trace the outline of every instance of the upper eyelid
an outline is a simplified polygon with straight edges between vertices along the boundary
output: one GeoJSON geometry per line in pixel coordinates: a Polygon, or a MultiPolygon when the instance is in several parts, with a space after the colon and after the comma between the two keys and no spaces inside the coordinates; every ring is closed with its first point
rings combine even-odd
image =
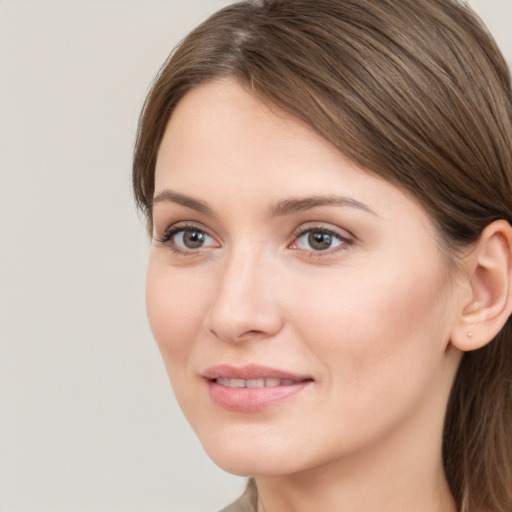
{"type": "Polygon", "coordinates": [[[293,233],[293,236],[296,237],[300,236],[310,231],[314,230],[327,232],[335,235],[343,239],[347,239],[356,240],[357,238],[352,232],[345,228],[343,228],[333,225],[330,223],[326,223],[319,221],[312,221],[303,223],[296,228],[293,233]]]}
{"type": "Polygon", "coordinates": [[[212,236],[208,227],[201,223],[201,222],[189,220],[180,221],[174,222],[166,226],[161,232],[164,235],[169,232],[175,230],[179,230],[196,229],[199,231],[203,231],[210,236],[212,236]]]}
{"type": "Polygon", "coordinates": [[[313,231],[327,234],[334,237],[343,242],[348,243],[352,243],[354,239],[352,236],[345,236],[341,234],[334,230],[319,227],[319,228],[312,227],[314,228],[307,228],[298,232],[294,234],[294,237],[290,245],[297,243],[297,241],[305,235],[313,231]]]}

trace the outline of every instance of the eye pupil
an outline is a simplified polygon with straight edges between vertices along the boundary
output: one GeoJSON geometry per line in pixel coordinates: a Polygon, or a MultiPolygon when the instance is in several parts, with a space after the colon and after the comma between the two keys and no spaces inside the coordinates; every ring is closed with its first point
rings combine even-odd
{"type": "Polygon", "coordinates": [[[186,247],[190,249],[200,248],[204,243],[205,239],[205,233],[200,231],[194,230],[186,230],[183,235],[183,242],[186,247]]]}
{"type": "Polygon", "coordinates": [[[308,241],[311,248],[315,250],[320,250],[318,251],[329,249],[332,243],[332,237],[330,234],[323,232],[311,232],[308,237],[308,241]]]}

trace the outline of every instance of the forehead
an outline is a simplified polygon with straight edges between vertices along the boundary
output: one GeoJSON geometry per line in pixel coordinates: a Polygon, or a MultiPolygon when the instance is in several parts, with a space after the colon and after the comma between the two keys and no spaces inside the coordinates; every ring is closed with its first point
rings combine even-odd
{"type": "Polygon", "coordinates": [[[265,104],[233,80],[221,80],[207,83],[193,89],[179,102],[169,121],[157,156],[156,173],[156,191],[164,180],[182,180],[193,181],[197,176],[202,179],[221,178],[225,168],[236,172],[240,177],[261,176],[268,168],[273,169],[274,179],[278,181],[281,176],[290,186],[291,166],[295,171],[295,178],[308,176],[310,180],[321,179],[320,167],[327,166],[333,167],[341,163],[348,164],[357,172],[362,172],[339,151],[303,122],[284,111],[265,104]]]}
{"type": "Polygon", "coordinates": [[[372,204],[382,212],[399,203],[424,220],[426,215],[422,208],[402,190],[379,177],[364,171],[302,121],[281,110],[267,106],[235,81],[222,80],[204,84],[190,91],[178,104],[169,121],[159,150],[156,167],[155,196],[168,189],[194,197],[199,196],[213,203],[217,201],[224,207],[238,203],[263,205],[291,197],[332,194],[348,195],[363,203],[372,204]]]}
{"type": "MultiPolygon", "coordinates": [[[[220,148],[229,147],[230,152],[235,158],[238,147],[246,153],[252,149],[256,156],[261,157],[261,147],[276,148],[285,150],[287,146],[297,152],[298,144],[306,151],[317,151],[322,147],[329,148],[332,155],[342,156],[324,139],[317,134],[307,125],[292,115],[277,107],[263,102],[234,80],[216,80],[199,86],[188,92],[177,105],[168,123],[164,136],[165,143],[170,147],[177,147],[188,152],[190,143],[194,143],[194,151],[197,158],[204,156],[198,151],[214,142],[220,148]]],[[[164,157],[159,151],[158,159],[164,157]]]]}

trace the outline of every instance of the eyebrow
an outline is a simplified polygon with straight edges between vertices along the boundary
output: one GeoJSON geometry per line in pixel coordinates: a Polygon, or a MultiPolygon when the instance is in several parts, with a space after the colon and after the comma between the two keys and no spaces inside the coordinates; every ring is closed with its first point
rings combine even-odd
{"type": "Polygon", "coordinates": [[[286,199],[277,203],[270,208],[269,213],[271,217],[283,216],[298,212],[306,211],[315,207],[328,206],[332,205],[337,206],[349,207],[358,209],[376,216],[379,216],[365,204],[352,198],[343,196],[310,196],[310,197],[286,199]]]}
{"type": "MultiPolygon", "coordinates": [[[[365,204],[355,199],[349,197],[332,195],[330,196],[312,196],[300,198],[293,198],[280,201],[270,207],[268,213],[270,217],[275,217],[284,216],[323,206],[338,206],[355,208],[376,216],[379,216],[365,204]]],[[[175,192],[171,190],[165,190],[153,197],[152,205],[164,202],[172,202],[209,215],[215,215],[213,209],[206,203],[186,195],[175,192]]]]}
{"type": "Polygon", "coordinates": [[[213,210],[204,202],[182,194],[169,190],[165,190],[153,197],[152,204],[153,205],[163,202],[172,202],[178,204],[205,214],[214,215],[213,210]]]}

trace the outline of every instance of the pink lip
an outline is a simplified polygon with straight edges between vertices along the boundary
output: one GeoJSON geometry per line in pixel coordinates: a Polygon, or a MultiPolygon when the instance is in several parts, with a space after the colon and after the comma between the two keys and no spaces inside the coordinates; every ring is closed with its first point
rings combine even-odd
{"type": "Polygon", "coordinates": [[[206,369],[203,374],[203,377],[212,380],[218,378],[245,379],[275,378],[280,379],[288,379],[296,381],[311,380],[311,376],[295,374],[275,368],[252,364],[241,367],[236,367],[228,365],[217,365],[206,369]]]}
{"type": "Polygon", "coordinates": [[[256,412],[261,411],[295,395],[310,385],[314,380],[308,375],[300,375],[274,368],[251,364],[243,367],[235,367],[228,365],[219,365],[208,368],[204,371],[202,376],[206,379],[210,398],[216,404],[228,410],[240,412],[256,412]],[[285,385],[269,387],[247,388],[230,387],[217,383],[217,379],[278,379],[290,381],[285,385]]]}

